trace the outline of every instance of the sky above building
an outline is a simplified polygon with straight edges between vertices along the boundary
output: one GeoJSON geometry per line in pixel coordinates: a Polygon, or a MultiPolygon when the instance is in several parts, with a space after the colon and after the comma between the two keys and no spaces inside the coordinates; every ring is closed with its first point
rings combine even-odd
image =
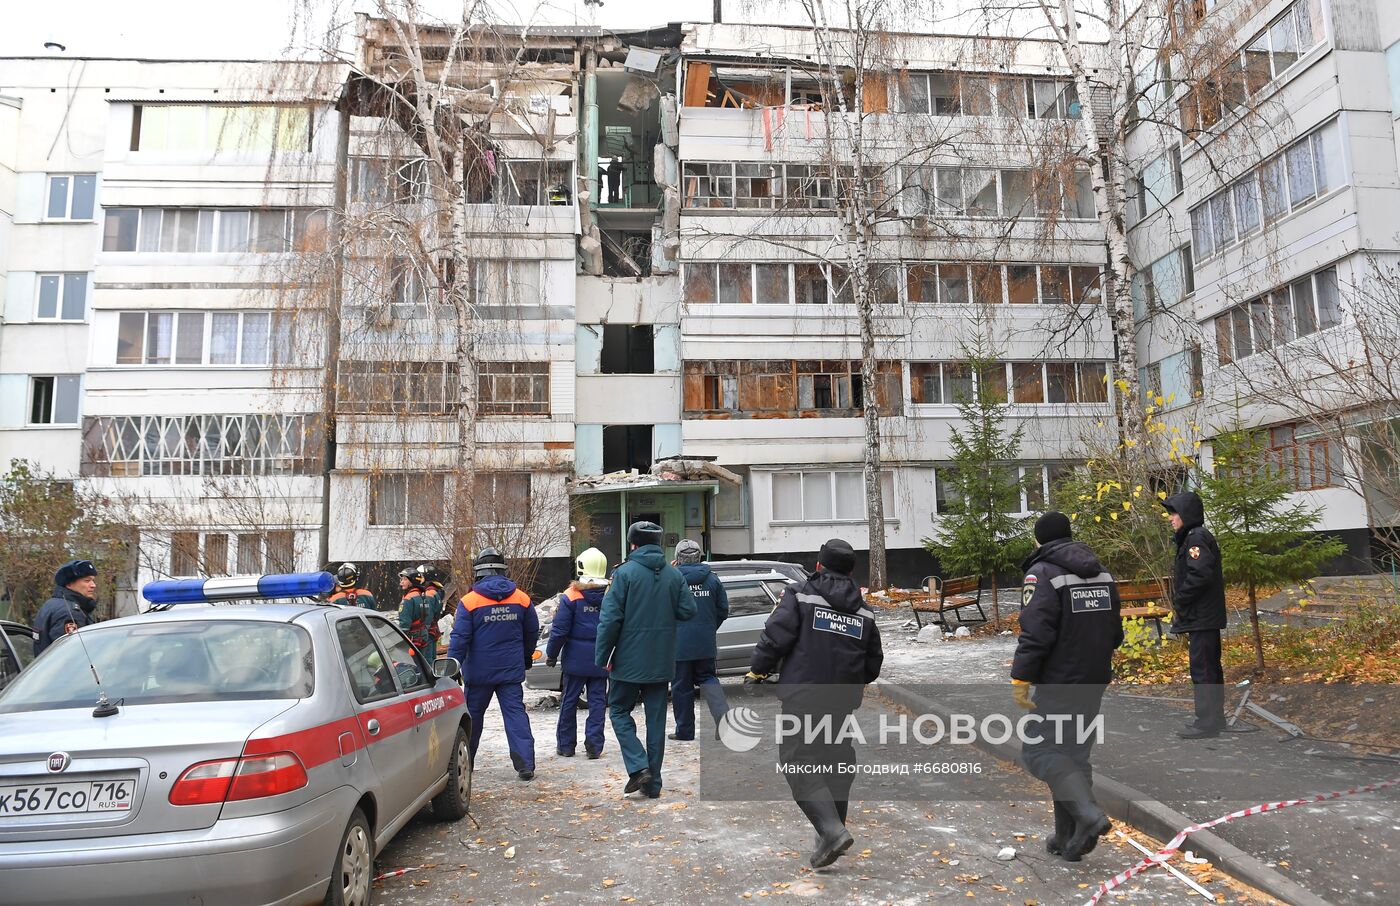
{"type": "MultiPolygon", "coordinates": [[[[242,0],[222,4],[185,0],[44,0],[30,3],[12,0],[0,31],[0,56],[54,55],[59,51],[44,48],[47,41],[64,45],[66,56],[108,56],[165,59],[260,59],[317,57],[325,46],[347,46],[356,11],[373,12],[382,5],[403,8],[403,0],[242,0]]],[[[469,0],[488,4],[494,20],[557,25],[583,24],[625,30],[676,22],[710,22],[714,13],[714,0],[605,0],[598,6],[579,0],[469,0]]],[[[900,30],[954,31],[973,26],[960,20],[959,10],[978,5],[977,0],[854,0],[873,3],[898,19],[913,17],[900,30]]],[[[723,0],[724,21],[775,24],[803,24],[808,18],[800,0],[723,0]]],[[[455,21],[460,17],[464,0],[415,0],[424,20],[455,21]]],[[[824,4],[835,23],[843,2],[824,4]]]]}
{"type": "MultiPolygon", "coordinates": [[[[373,12],[379,4],[371,0],[247,0],[218,4],[185,0],[136,0],[122,3],[105,0],[52,0],[29,4],[15,0],[0,31],[0,56],[48,55],[44,42],[61,43],[69,56],[108,56],[189,59],[194,58],[259,59],[313,55],[337,29],[352,28],[355,11],[373,12]]],[[[515,20],[557,25],[592,24],[619,29],[662,24],[669,20],[710,21],[713,0],[606,0],[601,7],[590,6],[579,0],[550,0],[537,6],[530,0],[512,2],[491,2],[501,21],[515,20]]],[[[463,0],[419,0],[425,20],[454,21],[460,16],[463,0]]]]}

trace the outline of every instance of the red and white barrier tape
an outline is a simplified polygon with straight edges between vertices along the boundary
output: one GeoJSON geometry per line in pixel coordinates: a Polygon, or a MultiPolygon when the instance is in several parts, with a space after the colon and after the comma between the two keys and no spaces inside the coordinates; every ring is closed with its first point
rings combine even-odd
{"type": "Polygon", "coordinates": [[[424,866],[418,866],[416,867],[409,867],[383,873],[374,877],[372,881],[376,882],[391,878],[402,876],[415,871],[421,870],[424,866]]]}
{"type": "Polygon", "coordinates": [[[1306,798],[1269,802],[1230,813],[1204,823],[1193,824],[1180,831],[1172,840],[1154,854],[1144,858],[1138,863],[1102,883],[1084,906],[1095,906],[1105,894],[1155,864],[1167,861],[1178,850],[1189,835],[1195,832],[1247,817],[1299,805],[1332,800],[1345,796],[1376,791],[1400,785],[1400,776],[1393,779],[1350,789],[1321,794],[1306,798]]]}

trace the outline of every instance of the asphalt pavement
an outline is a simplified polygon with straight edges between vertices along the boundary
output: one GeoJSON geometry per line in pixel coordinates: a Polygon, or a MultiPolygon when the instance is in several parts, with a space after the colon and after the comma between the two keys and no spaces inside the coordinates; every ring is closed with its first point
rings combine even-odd
{"type": "MultiPolygon", "coordinates": [[[[1190,718],[1190,687],[1111,687],[1103,703],[1109,734],[1094,756],[1095,770],[1135,789],[1147,801],[1155,800],[1198,823],[1263,803],[1329,793],[1400,777],[1400,761],[1380,759],[1344,744],[1295,739],[1259,715],[1245,711],[1246,722],[1258,729],[1206,740],[1182,741],[1174,733],[1190,718]]],[[[1345,906],[1400,903],[1400,787],[1267,812],[1212,828],[1215,834],[1327,902],[1345,906]]],[[[919,644],[893,626],[885,629],[887,660],[883,678],[941,701],[959,701],[975,709],[988,706],[982,691],[1005,685],[1016,639],[1006,636],[919,644]]],[[[1313,712],[1334,702],[1336,709],[1357,709],[1357,720],[1337,730],[1340,736],[1363,734],[1369,727],[1368,711],[1380,718],[1400,712],[1400,691],[1390,687],[1276,687],[1274,691],[1258,690],[1252,698],[1280,717],[1308,698],[1313,712]]],[[[1231,689],[1228,708],[1234,707],[1240,693],[1231,689]]]]}
{"type": "MultiPolygon", "coordinates": [[[[849,823],[857,844],[833,868],[813,873],[806,865],[813,832],[791,801],[707,801],[700,796],[700,742],[668,742],[663,796],[656,801],[622,796],[626,778],[610,729],[602,760],[555,756],[553,742],[557,710],[531,711],[539,767],[532,783],[518,781],[509,766],[498,712],[488,712],[474,783],[471,816],[453,824],[435,823],[425,811],[378,856],[377,871],[417,870],[376,883],[376,903],[409,906],[468,903],[733,903],[787,895],[840,904],[975,902],[1022,905],[1084,903],[1092,887],[1137,859],[1137,852],[1115,834],[1076,866],[1046,855],[1043,840],[1051,821],[1048,803],[1035,796],[1037,784],[1014,766],[988,759],[985,796],[922,802],[873,801],[882,791],[878,781],[857,780],[849,823]]],[[[1202,901],[1186,885],[1156,868],[1112,893],[1106,902],[1171,905],[1202,901]]],[[[1226,902],[1271,903],[1209,868],[1199,867],[1192,874],[1226,902]]],[[[934,749],[929,758],[966,756],[934,749]]],[[[708,716],[700,717],[701,733],[711,728],[708,716]]]]}

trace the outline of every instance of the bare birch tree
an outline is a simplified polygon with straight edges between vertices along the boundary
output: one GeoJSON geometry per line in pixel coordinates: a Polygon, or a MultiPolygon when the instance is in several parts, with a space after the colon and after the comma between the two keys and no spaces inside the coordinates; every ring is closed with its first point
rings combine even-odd
{"type": "MultiPolygon", "coordinates": [[[[558,142],[573,148],[574,136],[553,136],[554,107],[546,115],[531,105],[532,91],[548,92],[573,79],[569,67],[550,64],[534,38],[532,23],[497,27],[488,4],[465,1],[457,21],[433,24],[418,0],[381,0],[370,15],[359,15],[353,50],[331,33],[323,50],[326,59],[343,63],[341,162],[331,234],[323,249],[303,250],[284,279],[283,305],[322,310],[331,329],[325,394],[331,467],[365,472],[371,487],[365,508],[381,506],[372,489],[376,475],[393,480],[392,506],[417,509],[402,520],[422,527],[401,532],[413,559],[468,562],[473,551],[489,543],[522,562],[539,558],[568,539],[568,508],[528,489],[486,487],[500,470],[513,468],[564,473],[568,463],[518,456],[510,418],[494,420],[490,432],[496,447],[484,468],[477,448],[482,415],[533,414],[532,408],[483,409],[484,383],[529,387],[531,378],[491,377],[511,364],[490,369],[494,350],[517,345],[524,328],[498,307],[484,315],[483,296],[502,303],[514,289],[512,233],[519,232],[508,205],[555,204],[552,176],[568,191],[572,160],[548,156],[558,142]],[[539,144],[536,161],[511,161],[505,146],[522,137],[539,144]],[[442,474],[439,454],[450,449],[451,469],[442,474]],[[337,434],[348,444],[336,457],[337,434]]],[[[303,6],[308,21],[315,13],[309,0],[303,6]]]]}

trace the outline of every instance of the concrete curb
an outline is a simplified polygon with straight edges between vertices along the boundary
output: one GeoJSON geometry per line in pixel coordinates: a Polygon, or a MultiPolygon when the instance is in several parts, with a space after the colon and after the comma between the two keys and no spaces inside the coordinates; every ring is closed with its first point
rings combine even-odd
{"type": "MultiPolygon", "coordinates": [[[[1192,833],[1188,839],[1191,848],[1234,877],[1292,906],[1332,906],[1334,905],[1209,830],[1192,833]]],[[[1194,821],[1190,818],[1140,791],[1094,770],[1094,793],[1101,806],[1112,816],[1160,840],[1167,841],[1194,821]]],[[[881,679],[876,681],[876,689],[899,705],[921,713],[935,714],[945,721],[951,719],[951,709],[893,682],[881,679]]],[[[1013,742],[991,744],[978,738],[976,747],[1000,759],[1020,765],[1020,745],[1013,742]]]]}

